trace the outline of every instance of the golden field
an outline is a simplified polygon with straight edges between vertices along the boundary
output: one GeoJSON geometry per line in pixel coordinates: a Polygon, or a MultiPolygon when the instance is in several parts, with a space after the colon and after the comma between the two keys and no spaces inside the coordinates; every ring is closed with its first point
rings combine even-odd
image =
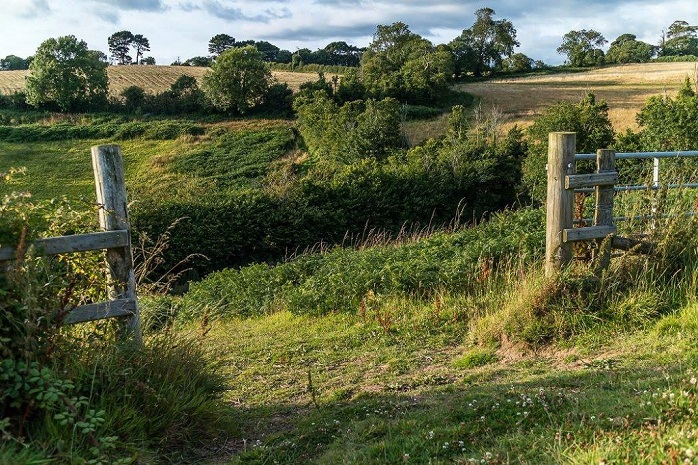
{"type": "MultiPolygon", "coordinates": [[[[208,69],[203,67],[144,65],[137,66],[108,66],[108,74],[110,85],[110,94],[117,95],[129,86],[139,86],[151,93],[158,93],[169,89],[172,83],[183,74],[189,75],[200,80],[208,69]]],[[[10,94],[24,89],[24,81],[29,71],[1,71],[0,76],[0,94],[10,94]]],[[[313,81],[317,79],[317,73],[299,73],[276,71],[271,71],[277,81],[287,83],[295,92],[303,82],[313,81]]]]}
{"type": "Polygon", "coordinates": [[[607,101],[610,109],[609,114],[616,130],[620,131],[629,128],[637,128],[635,116],[648,98],[653,95],[662,94],[674,96],[687,75],[695,84],[697,72],[697,63],[647,63],[623,65],[595,69],[590,71],[526,77],[511,79],[500,79],[459,85],[458,89],[471,93],[477,97],[486,111],[494,109],[502,115],[504,123],[510,125],[516,123],[525,126],[529,124],[547,107],[559,101],[579,101],[587,92],[594,92],[597,98],[607,101]]]}

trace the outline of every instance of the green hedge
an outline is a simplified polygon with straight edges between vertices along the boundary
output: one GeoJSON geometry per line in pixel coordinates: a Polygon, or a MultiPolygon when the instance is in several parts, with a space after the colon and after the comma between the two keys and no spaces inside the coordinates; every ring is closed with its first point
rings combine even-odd
{"type": "Polygon", "coordinates": [[[437,233],[426,239],[398,246],[390,245],[356,250],[348,248],[336,248],[327,253],[302,255],[297,259],[274,266],[257,264],[237,270],[229,269],[211,274],[201,282],[194,283],[178,304],[180,314],[191,316],[204,310],[219,317],[252,316],[284,309],[297,313],[323,314],[335,311],[356,311],[366,294],[400,294],[424,296],[443,290],[466,289],[481,277],[483,264],[495,267],[515,261],[528,264],[541,258],[544,250],[544,212],[539,209],[524,209],[515,212],[509,211],[494,215],[492,220],[475,227],[462,229],[452,233],[437,233]]]}

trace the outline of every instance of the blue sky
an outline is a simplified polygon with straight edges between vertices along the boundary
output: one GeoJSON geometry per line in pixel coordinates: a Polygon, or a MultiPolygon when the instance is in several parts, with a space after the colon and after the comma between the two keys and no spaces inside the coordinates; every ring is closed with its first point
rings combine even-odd
{"type": "Polygon", "coordinates": [[[89,47],[108,53],[107,39],[112,33],[125,29],[148,38],[151,45],[150,53],[159,64],[169,64],[176,60],[207,54],[207,43],[214,34],[226,33],[240,40],[265,40],[291,51],[304,47],[315,50],[333,41],[342,40],[359,47],[368,45],[377,25],[401,21],[409,25],[411,30],[436,43],[447,43],[473,24],[475,10],[488,6],[496,11],[495,19],[508,19],[515,25],[521,45],[516,51],[550,64],[560,64],[565,59],[554,51],[560,45],[562,36],[570,30],[595,29],[611,41],[623,33],[635,34],[639,39],[657,45],[663,32],[674,20],[683,20],[695,25],[698,21],[698,10],[692,1],[682,1],[522,0],[473,1],[385,0],[277,0],[273,1],[251,0],[0,0],[0,58],[12,54],[24,57],[32,54],[44,39],[71,34],[87,42],[89,47]]]}

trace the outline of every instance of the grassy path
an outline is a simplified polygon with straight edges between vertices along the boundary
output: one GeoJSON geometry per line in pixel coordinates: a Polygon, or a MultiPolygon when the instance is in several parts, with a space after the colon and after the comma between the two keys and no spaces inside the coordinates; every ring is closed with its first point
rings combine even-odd
{"type": "Polygon", "coordinates": [[[644,329],[630,335],[603,328],[565,345],[550,346],[534,352],[518,347],[503,347],[496,351],[469,346],[466,322],[452,321],[453,312],[445,311],[438,316],[428,304],[412,311],[387,331],[375,315],[333,315],[319,318],[297,317],[284,313],[257,319],[216,324],[209,336],[219,350],[229,387],[225,400],[233,406],[237,432],[208,451],[208,463],[378,463],[649,463],[697,463],[698,450],[698,305],[692,304],[644,329]]]}

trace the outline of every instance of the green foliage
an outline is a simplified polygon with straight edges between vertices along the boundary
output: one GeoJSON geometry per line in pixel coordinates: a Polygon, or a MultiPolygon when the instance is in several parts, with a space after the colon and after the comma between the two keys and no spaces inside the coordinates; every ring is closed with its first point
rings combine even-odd
{"type": "Polygon", "coordinates": [[[213,273],[202,281],[194,284],[178,305],[181,314],[190,318],[207,312],[218,317],[251,316],[287,309],[295,313],[327,314],[334,311],[353,312],[358,310],[368,295],[392,295],[429,296],[441,291],[469,289],[476,285],[486,267],[505,266],[512,261],[530,262],[539,259],[542,253],[544,235],[540,210],[521,210],[501,214],[484,224],[450,233],[437,233],[426,239],[397,246],[389,245],[356,250],[339,248],[323,254],[302,255],[297,259],[272,267],[258,265],[213,273]]]}
{"type": "Polygon", "coordinates": [[[26,194],[5,195],[0,205],[0,247],[13,246],[16,250],[15,260],[4,263],[0,276],[0,430],[1,435],[0,458],[1,463],[31,463],[36,457],[58,463],[124,464],[133,462],[134,449],[158,451],[161,457],[173,454],[180,456],[190,447],[219,433],[223,426],[218,394],[221,389],[220,379],[211,363],[211,354],[204,350],[200,338],[170,334],[148,336],[144,347],[140,349],[118,343],[113,321],[67,328],[61,324],[69,309],[84,303],[106,300],[106,281],[103,268],[103,255],[95,253],[38,258],[30,244],[35,237],[80,233],[93,228],[85,215],[96,216],[93,210],[76,210],[66,201],[31,202],[26,194]]]}
{"type": "Polygon", "coordinates": [[[681,20],[677,20],[670,25],[665,36],[660,45],[660,56],[675,56],[698,55],[698,26],[692,25],[685,21],[681,20]]]}
{"type": "Polygon", "coordinates": [[[400,107],[397,101],[390,98],[379,101],[374,100],[349,102],[340,107],[323,92],[321,91],[309,97],[298,98],[294,104],[297,115],[299,129],[311,154],[321,158],[349,162],[365,157],[384,157],[392,150],[403,146],[400,128],[400,107]]]}
{"type": "Polygon", "coordinates": [[[377,98],[392,97],[402,101],[409,101],[413,103],[429,102],[447,88],[453,74],[453,62],[450,52],[443,46],[434,46],[427,40],[411,32],[406,24],[398,22],[388,26],[379,24],[372,42],[364,53],[361,61],[362,82],[370,95],[377,98]]]}
{"type": "Polygon", "coordinates": [[[535,64],[534,60],[522,53],[515,53],[502,61],[501,66],[501,70],[505,72],[518,73],[529,71],[535,68],[535,64]]]}
{"type": "Polygon", "coordinates": [[[230,132],[222,134],[210,145],[204,148],[196,148],[174,159],[171,168],[174,172],[186,174],[208,181],[214,182],[219,189],[228,189],[234,187],[258,186],[261,180],[272,167],[272,162],[276,161],[294,146],[295,136],[291,130],[285,129],[275,130],[230,132]]]}
{"type": "Polygon", "coordinates": [[[15,55],[9,55],[4,58],[0,60],[0,70],[23,70],[28,69],[32,59],[31,57],[26,59],[24,59],[15,55]]]}
{"type": "Polygon", "coordinates": [[[654,62],[667,62],[671,63],[682,62],[698,62],[698,56],[694,55],[671,55],[669,56],[660,56],[651,60],[654,62]]]}
{"type": "Polygon", "coordinates": [[[215,107],[223,111],[232,111],[243,114],[260,102],[263,96],[271,84],[272,77],[268,66],[264,61],[264,55],[253,46],[229,49],[223,52],[214,62],[209,73],[204,78],[204,90],[207,96],[215,107]]]}
{"type": "Polygon", "coordinates": [[[53,104],[63,111],[71,111],[91,109],[105,104],[108,92],[107,64],[101,60],[97,52],[88,49],[85,41],[80,41],[74,36],[65,36],[55,39],[48,39],[39,46],[30,67],[31,72],[26,81],[27,102],[36,107],[46,104],[53,104]]]}
{"type": "Polygon", "coordinates": [[[657,47],[637,40],[635,35],[631,34],[623,34],[611,43],[605,58],[607,63],[642,63],[649,62],[657,52],[657,47]]]}
{"type": "Polygon", "coordinates": [[[605,59],[604,53],[601,47],[608,41],[598,31],[582,29],[583,30],[572,30],[564,35],[562,44],[557,49],[557,53],[567,55],[567,63],[575,67],[586,67],[602,65],[605,59]]]}
{"type": "Polygon", "coordinates": [[[460,36],[454,40],[448,45],[454,57],[455,76],[464,76],[469,73],[478,76],[500,69],[504,59],[512,55],[514,48],[520,45],[516,38],[516,30],[510,20],[494,20],[495,11],[490,8],[482,8],[476,11],[476,20],[471,28],[463,30],[460,36]]]}
{"type": "Polygon", "coordinates": [[[691,82],[688,76],[675,98],[667,96],[654,96],[649,98],[637,116],[637,120],[640,127],[638,136],[641,146],[646,150],[664,151],[669,150],[694,150],[698,145],[698,137],[696,132],[698,128],[698,100],[691,82]]]}
{"type": "Polygon", "coordinates": [[[577,145],[576,149],[578,153],[595,153],[598,149],[612,147],[615,135],[608,113],[608,104],[604,101],[597,102],[594,94],[590,93],[578,103],[560,102],[547,109],[543,113],[528,130],[530,144],[527,156],[523,166],[523,178],[524,184],[532,198],[538,201],[543,201],[545,197],[547,181],[545,167],[547,162],[548,136],[550,132],[568,131],[577,133],[577,145]]]}
{"type": "Polygon", "coordinates": [[[141,137],[152,140],[162,140],[175,139],[182,135],[203,135],[203,128],[196,124],[184,121],[169,121],[165,120],[148,122],[142,121],[134,121],[79,124],[69,123],[59,123],[51,125],[39,124],[31,124],[12,126],[0,126],[0,140],[8,142],[40,142],[91,139],[107,139],[126,140],[141,137]]]}

